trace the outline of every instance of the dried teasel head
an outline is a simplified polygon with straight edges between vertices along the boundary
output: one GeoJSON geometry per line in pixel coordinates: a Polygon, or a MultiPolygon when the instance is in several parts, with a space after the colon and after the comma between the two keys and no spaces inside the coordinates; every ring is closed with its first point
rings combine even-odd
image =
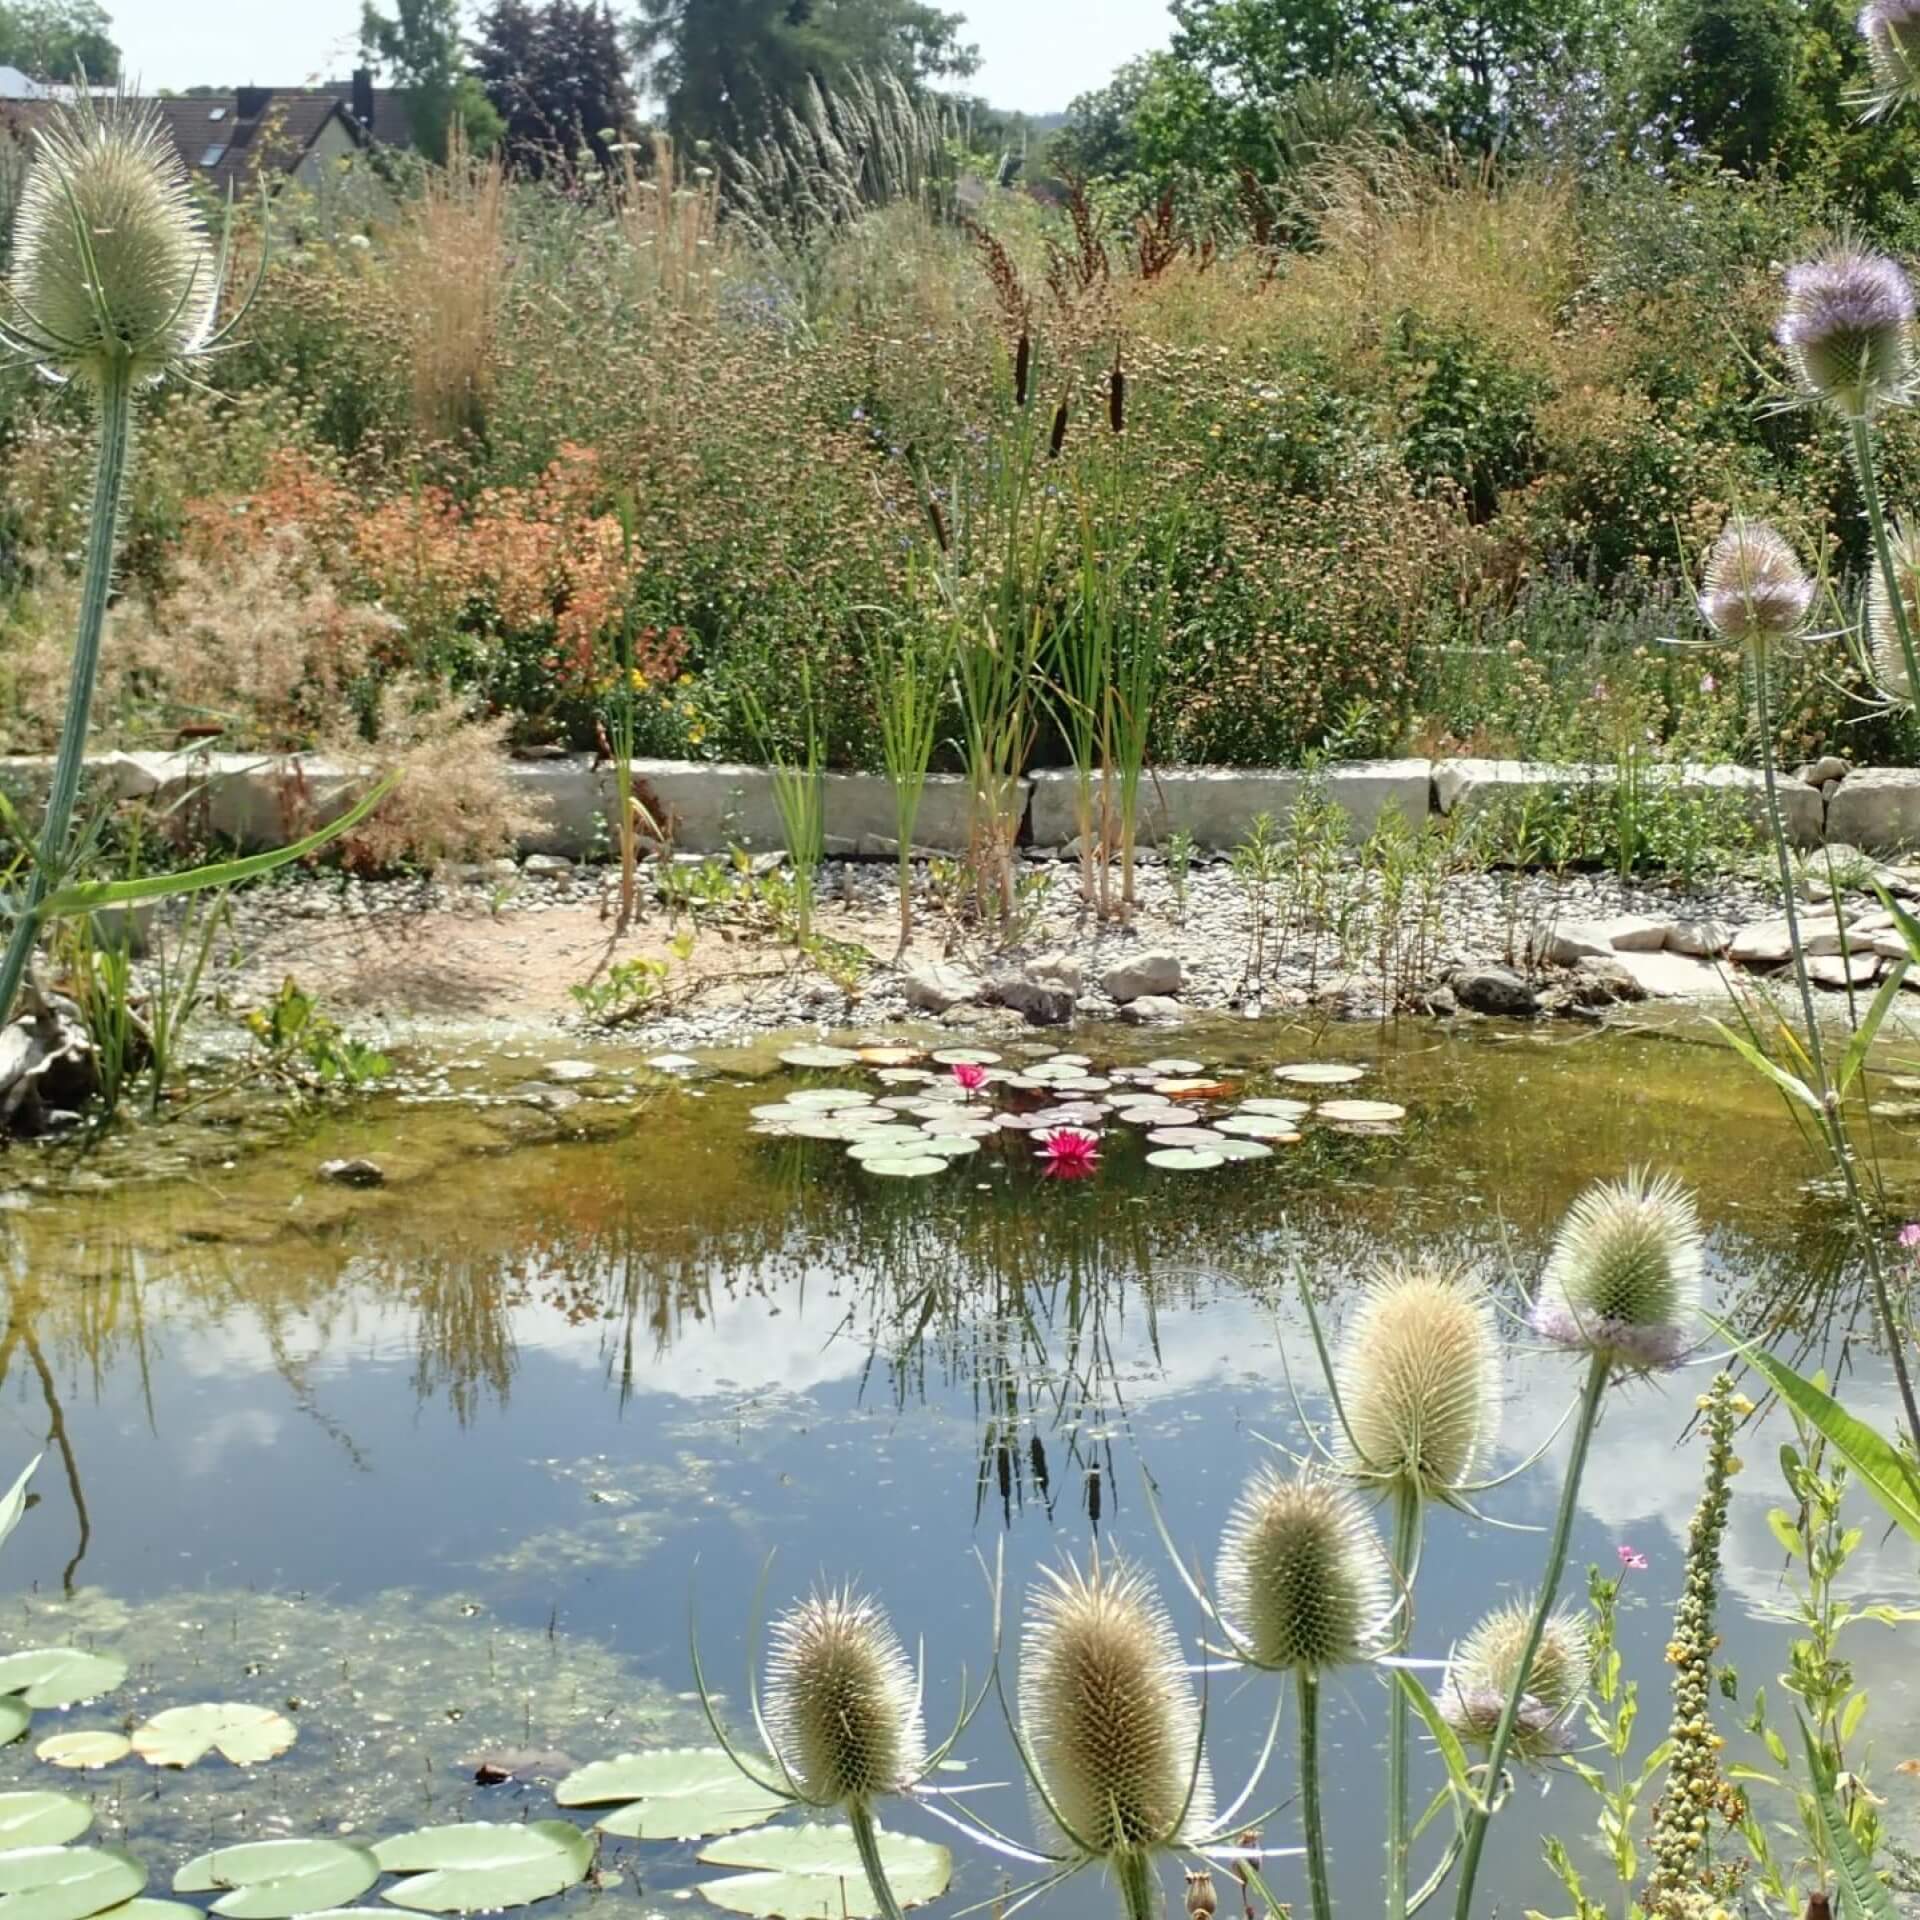
{"type": "Polygon", "coordinates": [[[1531,1318],[1534,1330],[1557,1345],[1587,1352],[1638,1372],[1674,1366],[1687,1348],[1701,1298],[1704,1272],[1704,1239],[1692,1194],[1673,1176],[1636,1168],[1619,1181],[1594,1183],[1574,1201],[1555,1236],[1531,1318]]]}
{"type": "Polygon", "coordinates": [[[1718,636],[1732,644],[1762,652],[1775,643],[1791,639],[1803,629],[1815,592],[1790,543],[1767,522],[1737,517],[1727,522],[1708,553],[1698,604],[1703,617],[1718,636]]]}
{"type": "MultiPolygon", "coordinates": [[[[1439,1704],[1442,1715],[1467,1744],[1485,1746],[1492,1742],[1516,1677],[1532,1621],[1532,1603],[1515,1602],[1494,1610],[1474,1627],[1451,1661],[1439,1704]]],[[[1581,1615],[1560,1610],[1551,1614],[1529,1668],[1512,1737],[1512,1751],[1527,1759],[1545,1759],[1564,1751],[1572,1743],[1567,1723],[1589,1680],[1593,1661],[1588,1625],[1581,1615]]]]}
{"type": "Polygon", "coordinates": [[[1363,1291],[1346,1330],[1336,1379],[1350,1433],[1348,1469],[1375,1482],[1409,1487],[1421,1497],[1443,1499],[1475,1478],[1492,1459],[1499,1424],[1501,1387],[1500,1345],[1491,1301],[1480,1282],[1461,1272],[1399,1262],[1380,1268],[1363,1291]]]}
{"type": "Polygon", "coordinates": [[[54,378],[98,385],[111,376],[146,385],[181,367],[205,349],[212,335],[220,294],[221,262],[193,201],[185,168],[155,109],[120,101],[100,103],[85,98],[57,109],[39,139],[17,201],[12,263],[0,304],[0,339],[54,378]]]}
{"type": "Polygon", "coordinates": [[[1211,1824],[1211,1785],[1200,1749],[1200,1716],[1177,1634],[1147,1576],[1116,1555],[1095,1556],[1087,1568],[1046,1569],[1029,1596],[1021,1649],[1018,1695],[1022,1736],[1035,1774],[1042,1822],[1062,1827],[1065,1843],[1095,1859],[1176,1847],[1211,1824]]]}
{"type": "Polygon", "coordinates": [[[1288,1478],[1266,1467],[1245,1487],[1228,1520],[1220,1552],[1218,1586],[1222,1615],[1242,1655],[1261,1668],[1322,1671],[1369,1657],[1389,1611],[1390,1577],[1375,1529],[1357,1496],[1322,1473],[1288,1478]]]}
{"type": "Polygon", "coordinates": [[[1905,272],[1889,257],[1843,244],[1787,270],[1785,304],[1775,332],[1804,393],[1828,404],[1848,419],[1861,419],[1907,398],[1914,378],[1913,348],[1914,294],[1905,272]]]}
{"type": "Polygon", "coordinates": [[[915,1674],[889,1619],[877,1603],[849,1587],[817,1593],[778,1617],[770,1631],[766,1719],[784,1767],[805,1800],[816,1806],[863,1804],[911,1784],[926,1767],[926,1747],[915,1674]]]}

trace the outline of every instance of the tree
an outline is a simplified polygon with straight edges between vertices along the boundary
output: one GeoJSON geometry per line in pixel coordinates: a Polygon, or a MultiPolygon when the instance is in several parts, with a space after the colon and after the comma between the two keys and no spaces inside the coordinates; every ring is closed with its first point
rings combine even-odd
{"type": "Polygon", "coordinates": [[[605,0],[499,0],[482,18],[472,57],[479,83],[504,125],[504,139],[516,166],[537,172],[585,147],[604,164],[611,141],[626,137],[635,109],[627,49],[605,0]]]}
{"type": "Polygon", "coordinates": [[[110,35],[110,18],[96,0],[0,0],[0,64],[12,66],[43,83],[72,84],[82,73],[90,84],[115,84],[121,77],[120,50],[110,35]]]}
{"type": "Polygon", "coordinates": [[[643,0],[633,42],[650,88],[666,101],[669,129],[683,142],[722,140],[741,146],[777,127],[780,109],[798,104],[810,81],[830,91],[854,74],[890,75],[912,91],[932,79],[966,76],[978,65],[977,51],[958,39],[963,17],[917,0],[643,0]]]}
{"type": "Polygon", "coordinates": [[[383,13],[373,0],[364,0],[361,31],[362,53],[369,63],[391,71],[405,95],[409,124],[416,147],[434,161],[446,159],[451,131],[457,126],[469,151],[487,152],[502,133],[502,123],[474,75],[467,69],[460,38],[459,0],[395,0],[392,18],[383,13]]]}
{"type": "Polygon", "coordinates": [[[1223,95],[1196,68],[1163,51],[1153,51],[1122,66],[1106,86],[1074,98],[1047,151],[1049,168],[1062,176],[1087,178],[1135,176],[1163,184],[1175,171],[1185,169],[1216,176],[1243,164],[1264,173],[1273,165],[1273,143],[1264,104],[1223,95]]]}

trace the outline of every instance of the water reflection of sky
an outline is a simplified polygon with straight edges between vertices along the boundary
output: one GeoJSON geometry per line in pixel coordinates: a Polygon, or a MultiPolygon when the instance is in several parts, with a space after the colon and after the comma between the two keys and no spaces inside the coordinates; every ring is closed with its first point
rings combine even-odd
{"type": "MultiPolygon", "coordinates": [[[[1236,1186],[1180,1214],[1141,1204],[1152,1189],[1016,1194],[1000,1179],[863,1212],[840,1177],[785,1169],[751,1209],[733,1192],[713,1215],[603,1159],[540,1175],[507,1161],[475,1208],[523,1220],[519,1235],[399,1219],[337,1246],[123,1262],[113,1339],[80,1339],[76,1293],[105,1278],[13,1279],[14,1322],[35,1325],[85,1496],[87,1540],[79,1581],[132,1601],[265,1589],[378,1612],[398,1589],[458,1597],[491,1624],[611,1650],[640,1688],[686,1689],[689,1595],[716,1680],[739,1691],[755,1592],[770,1553],[776,1599],[820,1575],[864,1579],[926,1648],[933,1720],[987,1657],[990,1615],[980,1559],[1003,1547],[1015,1597],[1038,1560],[1100,1539],[1148,1560],[1176,1596],[1139,1490],[1150,1470],[1175,1542],[1205,1560],[1263,1441],[1299,1445],[1299,1425],[1278,1359],[1292,1262],[1303,1259],[1337,1308],[1367,1248],[1380,1242],[1439,1244],[1526,1270],[1543,1230],[1587,1171],[1648,1145],[1642,1103],[1589,1122],[1578,1153],[1542,1155],[1537,1181],[1489,1203],[1490,1164],[1515,1157],[1513,1128],[1465,1127],[1412,1160],[1332,1163],[1324,1189],[1236,1186]],[[1016,1270],[1027,1318],[1012,1326],[980,1294],[982,1273],[1016,1270]],[[568,1197],[593,1187],[594,1225],[568,1197]]],[[[1583,1492],[1575,1568],[1632,1544],[1652,1563],[1629,1587],[1623,1647],[1643,1690],[1643,1745],[1663,1727],[1667,1623],[1701,1458],[1682,1437],[1704,1369],[1611,1401],[1583,1492]]],[[[1782,1665],[1780,1556],[1765,1516],[1781,1497],[1772,1432],[1748,1444],[1727,1533],[1726,1651],[1748,1690],[1782,1665]]],[[[1442,1513],[1429,1534],[1416,1651],[1437,1656],[1491,1604],[1530,1590],[1542,1538],[1442,1513]]],[[[1380,1684],[1363,1672],[1333,1685],[1328,1706],[1338,1896],[1372,1899],[1379,1865],[1380,1684]]],[[[1562,1361],[1522,1354],[1510,1368],[1503,1452],[1508,1465],[1548,1445],[1545,1463],[1486,1501],[1491,1519],[1537,1529],[1550,1519],[1566,1438],[1547,1444],[1573,1390],[1562,1361]]],[[[1852,1640],[1893,1822],[1911,1833],[1914,1781],[1891,1770],[1920,1740],[1911,1643],[1866,1626],[1852,1640]]],[[[1488,1883],[1503,1912],[1564,1909],[1526,1828],[1589,1831],[1595,1803],[1565,1780],[1510,1809],[1488,1883]]],[[[1793,1206],[1741,1194],[1716,1211],[1716,1263],[1742,1283],[1809,1259],[1793,1206]]],[[[38,1476],[42,1502],[5,1550],[9,1582],[57,1588],[79,1524],[56,1449],[38,1476]]],[[[1230,1796],[1259,1747],[1274,1683],[1215,1680],[1209,1704],[1216,1779],[1230,1796]]],[[[1856,1590],[1906,1605],[1913,1596],[1911,1547],[1871,1528],[1852,1569],[1856,1590]]],[[[10,1455],[40,1446],[47,1382],[14,1354],[0,1399],[10,1455]]],[[[1013,1779],[1006,1739],[988,1711],[964,1742],[977,1780],[1013,1779]]],[[[999,1865],[963,1848],[953,1910],[994,1890],[999,1865]]],[[[1870,1365],[1848,1387],[1853,1409],[1890,1427],[1892,1397],[1870,1365]]],[[[1048,1913],[1107,1914],[1112,1895],[1090,1879],[1050,1898],[1048,1913]]],[[[1292,1794],[1288,1727],[1260,1805],[1292,1794]]],[[[691,1878],[685,1858],[649,1861],[649,1889],[691,1878]]],[[[1015,1831],[1026,1831],[1023,1795],[990,1796],[1015,1831]]],[[[1541,1095],[1540,1129],[1564,1123],[1558,1103],[1541,1095]]]]}

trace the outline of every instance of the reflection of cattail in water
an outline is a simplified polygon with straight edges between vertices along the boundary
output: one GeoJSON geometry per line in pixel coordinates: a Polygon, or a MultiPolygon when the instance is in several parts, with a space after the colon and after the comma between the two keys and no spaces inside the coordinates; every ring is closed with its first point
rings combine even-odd
{"type": "Polygon", "coordinates": [[[1016,405],[1024,409],[1028,401],[1032,350],[1030,334],[1023,330],[1019,337],[1016,349],[1014,372],[1016,405]]]}

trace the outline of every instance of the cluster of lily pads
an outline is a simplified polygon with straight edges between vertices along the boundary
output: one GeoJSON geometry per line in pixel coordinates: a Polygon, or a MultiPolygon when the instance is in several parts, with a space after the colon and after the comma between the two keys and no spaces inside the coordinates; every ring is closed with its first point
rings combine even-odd
{"type": "MultiPolygon", "coordinates": [[[[1162,1058],[1144,1064],[1097,1067],[1089,1054],[1058,1050],[1011,1063],[991,1048],[957,1047],[929,1051],[906,1045],[800,1045],[780,1054],[784,1065],[809,1072],[867,1071],[882,1090],[854,1084],[806,1085],[751,1110],[754,1133],[843,1144],[848,1157],[875,1175],[906,1178],[934,1175],[995,1139],[1029,1139],[1046,1172],[1069,1176],[1089,1174],[1099,1159],[1103,1130],[1114,1125],[1144,1134],[1149,1165],[1168,1170],[1197,1171],[1270,1157],[1276,1148],[1298,1144],[1309,1121],[1348,1132],[1393,1132],[1406,1117],[1405,1108],[1392,1102],[1339,1095],[1316,1100],[1291,1093],[1245,1095],[1241,1083],[1193,1059],[1162,1058]]],[[[1286,1089],[1340,1089],[1364,1078],[1363,1066],[1312,1061],[1277,1065],[1266,1076],[1286,1089]]]]}

